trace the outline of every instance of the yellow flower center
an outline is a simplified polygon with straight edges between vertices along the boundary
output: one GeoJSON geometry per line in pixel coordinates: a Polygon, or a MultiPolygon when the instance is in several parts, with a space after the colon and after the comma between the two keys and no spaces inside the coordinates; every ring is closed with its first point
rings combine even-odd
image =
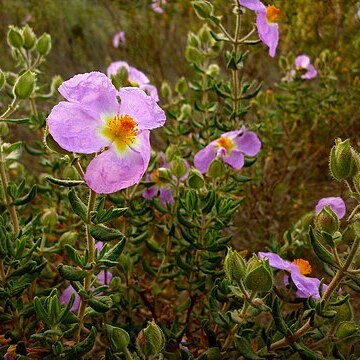
{"type": "Polygon", "coordinates": [[[152,180],[156,183],[157,183],[161,182],[159,180],[159,172],[157,169],[153,171],[151,175],[152,180]]]}
{"type": "Polygon", "coordinates": [[[136,121],[130,116],[126,114],[122,115],[118,114],[113,117],[110,117],[105,120],[106,125],[101,131],[102,135],[110,139],[115,145],[119,151],[125,151],[126,145],[130,145],[135,142],[138,131],[138,125],[136,121]]]}
{"type": "Polygon", "coordinates": [[[230,139],[226,137],[222,137],[218,139],[216,145],[219,147],[225,148],[228,155],[230,153],[235,146],[234,142],[230,139]]]}
{"type": "Polygon", "coordinates": [[[277,22],[280,18],[281,12],[278,8],[273,5],[269,5],[271,6],[267,6],[266,18],[269,23],[273,23],[277,22]]]}
{"type": "Polygon", "coordinates": [[[299,259],[295,259],[292,263],[298,266],[299,270],[302,275],[308,275],[311,273],[312,269],[310,264],[307,260],[299,259]]]}

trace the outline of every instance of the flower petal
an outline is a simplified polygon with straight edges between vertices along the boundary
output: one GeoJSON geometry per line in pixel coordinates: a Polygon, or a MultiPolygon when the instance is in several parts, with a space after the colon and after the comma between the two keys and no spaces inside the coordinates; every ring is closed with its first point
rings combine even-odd
{"type": "Polygon", "coordinates": [[[266,9],[265,5],[258,0],[239,0],[239,4],[253,11],[260,11],[266,9]]]}
{"type": "MultiPolygon", "coordinates": [[[[316,278],[308,277],[303,276],[298,269],[295,269],[291,271],[291,278],[298,290],[297,292],[297,296],[303,298],[313,297],[317,301],[320,297],[319,290],[320,280],[316,278]]],[[[327,286],[323,285],[325,286],[323,289],[327,287],[327,286]]]]}
{"type": "Polygon", "coordinates": [[[139,87],[141,88],[141,89],[148,92],[151,97],[157,102],[159,101],[159,98],[157,88],[154,86],[149,84],[145,84],[139,87]]]}
{"type": "Polygon", "coordinates": [[[331,209],[335,212],[339,219],[341,219],[345,216],[346,212],[346,206],[344,200],[340,197],[328,197],[320,199],[316,206],[315,210],[317,215],[326,205],[329,205],[331,209]]]}
{"type": "Polygon", "coordinates": [[[151,186],[142,193],[142,195],[145,199],[150,200],[155,196],[156,196],[159,190],[157,186],[151,186]]]}
{"type": "Polygon", "coordinates": [[[228,156],[226,156],[222,157],[223,161],[231,166],[237,170],[241,169],[243,167],[244,163],[244,156],[242,152],[236,149],[232,150],[228,156]]]}
{"type": "Polygon", "coordinates": [[[216,143],[217,142],[213,141],[204,148],[195,154],[194,159],[194,164],[197,169],[202,173],[206,173],[212,161],[215,159],[216,155],[216,143]]]}
{"type": "Polygon", "coordinates": [[[303,75],[300,77],[303,79],[311,79],[316,77],[317,75],[317,71],[313,65],[311,63],[307,68],[307,72],[303,75]]]}
{"type": "Polygon", "coordinates": [[[164,188],[160,188],[159,193],[160,201],[165,205],[168,203],[173,204],[174,202],[174,200],[171,189],[167,187],[162,187],[164,188]]]}
{"type": "Polygon", "coordinates": [[[241,136],[233,140],[236,142],[237,146],[236,150],[239,150],[247,155],[251,156],[255,156],[260,151],[261,147],[261,142],[255,132],[247,131],[241,136]]]}
{"type": "Polygon", "coordinates": [[[153,129],[158,127],[163,126],[166,120],[165,112],[159,107],[154,99],[146,94],[143,90],[133,87],[124,87],[119,90],[120,100],[121,98],[120,113],[123,114],[127,114],[133,118],[138,124],[139,130],[146,129],[153,129]]]}
{"type": "Polygon", "coordinates": [[[60,303],[67,305],[70,300],[71,295],[74,294],[75,294],[75,299],[73,304],[71,308],[71,311],[75,312],[79,307],[81,299],[80,298],[80,297],[75,290],[70,284],[62,293],[59,298],[60,303]]]}
{"type": "Polygon", "coordinates": [[[108,271],[107,270],[106,282],[105,279],[105,270],[101,270],[97,276],[97,280],[98,280],[100,284],[105,285],[109,284],[111,282],[112,278],[112,273],[108,271]]]}
{"type": "Polygon", "coordinates": [[[129,187],[139,182],[144,174],[148,165],[150,158],[150,152],[149,131],[142,131],[137,137],[137,143],[128,148],[124,152],[119,153],[113,144],[109,150],[104,152],[92,160],[88,166],[84,177],[89,187],[97,193],[104,194],[113,193],[125,188],[129,187]]]}
{"type": "Polygon", "coordinates": [[[285,270],[289,271],[293,269],[295,267],[288,261],[284,260],[277,254],[269,252],[260,252],[259,251],[258,256],[260,259],[267,258],[269,261],[270,266],[277,269],[285,270]]]}
{"type": "Polygon", "coordinates": [[[307,69],[310,64],[310,60],[309,56],[305,55],[298,55],[295,60],[295,64],[296,68],[300,68],[307,69]]]}
{"type": "Polygon", "coordinates": [[[265,11],[258,12],[256,22],[257,27],[259,36],[262,42],[269,47],[269,53],[271,57],[275,56],[277,46],[278,46],[279,37],[278,24],[274,23],[269,24],[266,18],[266,8],[265,11]]]}
{"type": "Polygon", "coordinates": [[[116,97],[117,95],[117,91],[109,79],[105,74],[98,72],[92,72],[88,73],[76,75],[70,79],[62,83],[59,89],[60,94],[65,97],[68,101],[80,104],[91,109],[98,114],[111,114],[118,113],[119,105],[116,97]]]}
{"type": "Polygon", "coordinates": [[[99,151],[104,146],[108,145],[108,141],[99,135],[98,134],[98,130],[102,123],[99,117],[91,111],[84,108],[79,104],[66,102],[61,102],[54,107],[48,117],[48,124],[50,133],[59,145],[66,150],[79,153],[88,154],[99,151]]]}
{"type": "Polygon", "coordinates": [[[117,61],[112,63],[111,63],[107,69],[107,74],[110,78],[110,75],[116,75],[119,70],[121,67],[125,67],[127,69],[128,73],[128,80],[131,82],[135,82],[139,84],[139,85],[148,84],[150,81],[146,75],[144,73],[137,69],[129,65],[127,62],[123,61],[117,61]]]}

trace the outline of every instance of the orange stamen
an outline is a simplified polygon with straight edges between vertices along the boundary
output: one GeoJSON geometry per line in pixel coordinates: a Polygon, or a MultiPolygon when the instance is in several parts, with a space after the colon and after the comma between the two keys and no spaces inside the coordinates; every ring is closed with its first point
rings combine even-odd
{"type": "Polygon", "coordinates": [[[307,260],[299,259],[295,259],[292,263],[298,266],[299,270],[302,275],[308,275],[312,272],[312,268],[310,264],[307,260]]]}
{"type": "Polygon", "coordinates": [[[235,146],[234,142],[230,139],[226,137],[222,137],[217,140],[217,146],[225,148],[227,153],[229,154],[235,146]]]}
{"type": "Polygon", "coordinates": [[[267,6],[266,18],[269,23],[273,23],[277,22],[280,18],[281,14],[281,12],[278,8],[273,5],[269,5],[271,6],[267,6]]]}

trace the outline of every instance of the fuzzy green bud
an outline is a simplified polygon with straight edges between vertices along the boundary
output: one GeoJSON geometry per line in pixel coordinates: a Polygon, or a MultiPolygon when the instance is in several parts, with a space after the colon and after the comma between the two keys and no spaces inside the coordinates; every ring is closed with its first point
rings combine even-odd
{"type": "Polygon", "coordinates": [[[40,55],[45,56],[50,52],[52,44],[51,41],[51,37],[49,34],[45,33],[43,33],[38,40],[36,44],[36,49],[40,55]]]}
{"type": "Polygon", "coordinates": [[[178,155],[178,151],[176,147],[171,145],[169,146],[168,146],[165,152],[165,158],[166,162],[170,162],[178,155]]]}
{"type": "Polygon", "coordinates": [[[342,339],[353,335],[357,332],[359,331],[359,327],[355,322],[351,321],[346,321],[341,323],[340,323],[336,331],[336,337],[339,337],[337,338],[342,339]]]}
{"type": "Polygon", "coordinates": [[[206,25],[207,24],[203,25],[201,29],[200,29],[198,34],[200,39],[203,44],[206,44],[215,43],[215,41],[212,36],[209,30],[210,30],[208,26],[206,25]]]}
{"type": "Polygon", "coordinates": [[[22,47],[24,43],[24,39],[21,30],[13,26],[9,26],[9,29],[7,35],[7,41],[9,45],[10,46],[14,48],[18,48],[18,49],[22,47]]]}
{"type": "Polygon", "coordinates": [[[171,95],[171,89],[168,83],[166,82],[162,82],[161,88],[160,91],[161,97],[166,98],[170,97],[171,95]]]}
{"type": "MultiPolygon", "coordinates": [[[[59,241],[60,247],[64,248],[63,247],[67,244],[70,245],[74,245],[76,242],[78,238],[78,233],[74,231],[67,231],[60,236],[59,241]]],[[[53,223],[56,224],[56,223],[57,222],[53,223]]]]}
{"type": "Polygon", "coordinates": [[[359,227],[360,226],[356,224],[358,223],[354,223],[346,227],[347,228],[343,231],[342,238],[343,242],[348,245],[351,245],[354,241],[357,235],[356,228],[357,227],[359,227]]]}
{"type": "Polygon", "coordinates": [[[177,157],[171,162],[170,167],[170,171],[179,179],[183,177],[186,173],[187,172],[187,168],[185,163],[184,160],[179,157],[177,157]]]}
{"type": "MultiPolygon", "coordinates": [[[[118,89],[128,84],[128,76],[129,76],[127,68],[123,66],[122,65],[115,75],[111,75],[111,79],[114,86],[118,89]]],[[[132,85],[134,86],[138,86],[138,84],[133,83],[132,85]]]]}
{"type": "Polygon", "coordinates": [[[228,251],[224,261],[224,271],[227,278],[235,282],[239,282],[245,277],[246,271],[246,265],[245,261],[241,255],[236,251],[228,247],[228,251]]]}
{"type": "Polygon", "coordinates": [[[36,37],[31,27],[30,28],[28,24],[26,24],[23,29],[22,34],[23,34],[24,42],[23,47],[26,49],[30,49],[34,46],[36,39],[36,37]]]}
{"type": "Polygon", "coordinates": [[[0,89],[1,91],[4,86],[6,81],[4,73],[3,74],[2,70],[0,70],[0,89]]]}
{"type": "Polygon", "coordinates": [[[175,88],[176,92],[183,95],[188,91],[188,87],[186,79],[183,77],[181,77],[177,82],[175,86],[175,88]]]}
{"type": "Polygon", "coordinates": [[[190,168],[188,179],[187,181],[189,186],[194,189],[199,189],[203,187],[205,182],[204,179],[203,175],[196,169],[192,168],[191,170],[190,168]]]}
{"type": "Polygon", "coordinates": [[[188,118],[191,114],[192,113],[192,109],[190,104],[184,104],[181,106],[180,113],[180,119],[184,119],[188,118]]]}
{"type": "Polygon", "coordinates": [[[145,357],[148,358],[151,356],[155,356],[161,352],[165,345],[165,337],[160,327],[153,322],[149,322],[147,327],[141,330],[136,340],[136,344],[138,348],[145,357]]]}
{"type": "Polygon", "coordinates": [[[41,224],[45,226],[49,226],[52,227],[57,224],[58,218],[58,216],[56,210],[53,208],[49,208],[51,209],[46,209],[41,218],[41,224]]]}
{"type": "Polygon", "coordinates": [[[17,79],[17,75],[14,73],[10,72],[6,72],[5,75],[6,83],[10,86],[14,86],[15,83],[17,79]]]}
{"type": "Polygon", "coordinates": [[[216,158],[210,165],[209,169],[207,173],[211,178],[215,179],[223,176],[225,172],[225,168],[224,164],[222,160],[218,158],[216,158]]]}
{"type": "Polygon", "coordinates": [[[171,172],[166,168],[162,167],[158,169],[158,178],[160,182],[164,183],[168,183],[172,181],[172,177],[171,172]]]}
{"type": "Polygon", "coordinates": [[[14,93],[17,98],[23,100],[29,98],[32,94],[35,88],[36,81],[36,77],[35,73],[29,70],[28,70],[22,74],[17,80],[14,86],[14,93]]]}
{"type": "Polygon", "coordinates": [[[353,183],[357,193],[360,193],[360,172],[357,172],[355,176],[353,178],[353,183]]]}
{"type": "Polygon", "coordinates": [[[210,64],[206,72],[209,75],[213,77],[215,77],[219,75],[220,73],[220,67],[216,64],[210,64]]]}
{"type": "Polygon", "coordinates": [[[350,145],[350,140],[341,141],[341,139],[336,139],[335,144],[331,149],[329,165],[332,176],[337,180],[344,180],[349,178],[356,174],[357,171],[356,154],[350,145]]]}
{"type": "Polygon", "coordinates": [[[198,36],[192,32],[190,32],[188,33],[187,44],[190,46],[196,48],[200,47],[201,43],[200,44],[200,40],[198,36]]]}
{"type": "Polygon", "coordinates": [[[130,340],[130,337],[128,333],[124,330],[118,327],[115,327],[108,324],[106,324],[106,333],[107,337],[110,341],[111,347],[114,351],[118,353],[122,352],[126,349],[129,344],[130,340]]]}
{"type": "Polygon", "coordinates": [[[205,20],[212,16],[213,14],[213,6],[209,1],[201,0],[195,0],[191,2],[193,3],[192,4],[196,14],[200,19],[205,20]]]}
{"type": "Polygon", "coordinates": [[[121,266],[124,270],[125,272],[129,272],[132,268],[133,267],[133,263],[131,257],[129,255],[122,253],[118,261],[121,266]]]}
{"type": "Polygon", "coordinates": [[[349,298],[345,303],[339,306],[334,307],[334,309],[336,312],[336,314],[334,318],[333,319],[334,322],[339,323],[345,321],[349,321],[353,320],[354,316],[354,314],[353,309],[349,300],[349,298]]]}
{"type": "Polygon", "coordinates": [[[273,285],[273,275],[268,260],[264,259],[260,260],[254,255],[250,260],[247,267],[245,280],[245,284],[248,289],[255,291],[261,291],[265,292],[270,290],[273,285]]]}
{"type": "Polygon", "coordinates": [[[9,134],[9,130],[8,126],[5,122],[1,122],[0,125],[0,134],[3,138],[4,137],[9,134]]]}
{"type": "Polygon", "coordinates": [[[56,76],[52,77],[50,88],[51,94],[53,94],[53,95],[57,93],[58,89],[62,83],[63,81],[62,77],[59,75],[54,75],[56,76]]]}
{"type": "Polygon", "coordinates": [[[337,231],[339,230],[340,223],[338,218],[335,212],[331,209],[329,205],[326,205],[317,215],[315,219],[315,224],[316,228],[319,232],[323,231],[327,233],[332,235],[333,234],[337,231]]]}
{"type": "Polygon", "coordinates": [[[195,48],[191,46],[187,46],[185,52],[185,56],[188,62],[198,64],[196,63],[200,63],[203,59],[203,57],[204,57],[200,51],[195,48]]]}

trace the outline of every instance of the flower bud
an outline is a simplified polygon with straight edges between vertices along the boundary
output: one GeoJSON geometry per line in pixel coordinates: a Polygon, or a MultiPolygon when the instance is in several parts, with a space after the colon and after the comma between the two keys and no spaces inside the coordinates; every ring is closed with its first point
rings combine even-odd
{"type": "Polygon", "coordinates": [[[334,318],[333,319],[334,322],[339,323],[345,321],[349,321],[353,320],[354,316],[353,309],[349,299],[345,302],[345,303],[339,306],[334,307],[334,310],[336,310],[336,314],[334,318]]]}
{"type": "Polygon", "coordinates": [[[202,174],[197,169],[191,168],[189,174],[188,179],[187,181],[189,186],[194,189],[199,189],[203,187],[205,182],[202,174]]]}
{"type": "Polygon", "coordinates": [[[169,170],[169,169],[162,167],[158,169],[158,178],[160,182],[164,183],[168,183],[172,181],[172,176],[169,170]]]}
{"type": "Polygon", "coordinates": [[[51,94],[53,94],[53,95],[57,93],[58,89],[62,83],[63,81],[62,77],[59,75],[54,75],[56,76],[52,77],[50,88],[51,94]]]}
{"type": "Polygon", "coordinates": [[[201,46],[200,40],[198,36],[192,32],[189,32],[188,35],[187,44],[192,47],[197,48],[201,46]]]}
{"type": "Polygon", "coordinates": [[[215,179],[223,176],[225,172],[225,168],[224,164],[222,160],[218,158],[216,158],[210,165],[209,169],[207,173],[211,178],[215,179]]]}
{"type": "Polygon", "coordinates": [[[169,145],[165,152],[165,161],[168,163],[172,161],[178,154],[178,151],[176,147],[172,145],[169,145]]]}
{"type": "Polygon", "coordinates": [[[36,49],[40,55],[45,56],[50,52],[52,44],[51,41],[51,37],[49,34],[45,33],[43,33],[38,40],[36,44],[36,49]]]}
{"type": "Polygon", "coordinates": [[[319,232],[323,231],[331,235],[338,231],[340,225],[339,220],[336,214],[331,208],[329,205],[326,205],[317,215],[315,219],[315,224],[316,228],[319,232]]]}
{"type": "Polygon", "coordinates": [[[7,34],[7,41],[9,45],[10,46],[16,48],[20,48],[23,46],[24,42],[24,39],[21,30],[13,26],[9,26],[9,30],[7,34]]]}
{"type": "Polygon", "coordinates": [[[200,39],[203,45],[204,44],[215,43],[215,41],[211,35],[209,27],[205,24],[206,25],[203,25],[198,34],[200,39]]]}
{"type": "Polygon", "coordinates": [[[9,130],[8,126],[5,122],[1,122],[0,125],[0,136],[4,137],[9,134],[9,130]]]}
{"type": "Polygon", "coordinates": [[[45,226],[49,226],[52,227],[57,224],[58,218],[58,216],[55,209],[53,208],[52,208],[45,210],[45,211],[41,218],[41,224],[45,226]]]}
{"type": "Polygon", "coordinates": [[[235,282],[239,282],[245,277],[246,271],[246,265],[245,261],[241,255],[236,251],[228,247],[228,251],[224,261],[224,271],[227,278],[235,282]]]}
{"type": "Polygon", "coordinates": [[[184,119],[188,118],[191,114],[192,110],[191,105],[187,104],[183,104],[181,107],[180,112],[180,119],[184,119]]]}
{"type": "Polygon", "coordinates": [[[355,322],[351,321],[346,321],[341,323],[340,323],[336,331],[336,337],[340,339],[342,339],[350,336],[354,334],[358,331],[359,331],[359,327],[355,322]]]}
{"type": "Polygon", "coordinates": [[[255,291],[264,291],[264,292],[268,291],[272,288],[273,284],[273,276],[268,260],[264,259],[260,260],[254,255],[248,263],[245,280],[245,284],[248,289],[255,291]]]}
{"type": "Polygon", "coordinates": [[[185,163],[184,160],[179,157],[177,157],[171,162],[170,167],[171,173],[172,173],[179,179],[183,177],[186,173],[187,172],[187,168],[185,163]]]}
{"type": "Polygon", "coordinates": [[[132,269],[133,265],[132,259],[129,255],[122,253],[118,261],[120,265],[124,270],[125,272],[129,272],[132,269]]]}
{"type": "Polygon", "coordinates": [[[357,235],[356,228],[357,227],[359,227],[358,222],[356,222],[346,227],[346,228],[343,232],[342,236],[342,240],[345,244],[350,245],[353,243],[357,235]]]}
{"type": "Polygon", "coordinates": [[[17,75],[14,73],[10,72],[6,72],[5,75],[6,83],[11,86],[15,86],[14,85],[17,79],[17,75]]]}
{"type": "Polygon", "coordinates": [[[209,75],[213,77],[215,77],[219,75],[220,71],[220,67],[216,64],[210,64],[206,72],[209,75]]]}
{"type": "MultiPolygon", "coordinates": [[[[78,239],[78,233],[74,231],[67,231],[60,236],[59,241],[60,247],[63,248],[66,244],[70,245],[74,245],[75,244],[77,239],[78,239]]],[[[53,225],[54,225],[57,223],[55,222],[53,225]]]]}
{"type": "Polygon", "coordinates": [[[353,176],[357,171],[356,155],[354,151],[350,145],[350,140],[341,141],[341,139],[336,139],[335,144],[331,149],[329,166],[332,176],[337,180],[343,180],[353,176]]]}
{"type": "Polygon", "coordinates": [[[17,80],[14,86],[14,93],[17,98],[22,99],[26,99],[30,97],[35,89],[36,79],[35,73],[29,70],[28,70],[22,74],[17,80]]]}
{"type": "Polygon", "coordinates": [[[188,91],[188,87],[186,79],[183,77],[181,77],[177,82],[175,86],[175,88],[176,92],[183,95],[188,91]]]}
{"type": "Polygon", "coordinates": [[[153,322],[149,322],[147,327],[141,330],[136,340],[136,344],[138,348],[146,358],[159,354],[165,346],[165,337],[160,327],[153,322]]]}
{"type": "Polygon", "coordinates": [[[196,14],[200,19],[205,20],[213,15],[213,6],[209,1],[201,0],[194,0],[196,1],[192,1],[192,4],[196,14]]]}
{"type": "Polygon", "coordinates": [[[23,29],[22,34],[23,34],[24,42],[23,47],[26,49],[30,49],[34,46],[36,39],[36,37],[31,27],[30,28],[28,24],[26,24],[23,29]]]}
{"type": "Polygon", "coordinates": [[[360,172],[356,172],[358,173],[353,177],[353,182],[355,189],[358,192],[356,193],[360,193],[360,172]]]}
{"type": "Polygon", "coordinates": [[[114,351],[118,353],[122,352],[126,349],[129,344],[130,340],[130,337],[128,333],[124,330],[118,327],[112,326],[108,324],[106,324],[106,333],[107,337],[110,341],[111,347],[114,351]]]}
{"type": "Polygon", "coordinates": [[[163,98],[167,98],[171,96],[171,89],[168,83],[166,82],[162,82],[161,89],[160,88],[160,93],[163,98]]]}
{"type": "Polygon", "coordinates": [[[5,80],[5,76],[4,74],[0,69],[0,89],[1,91],[3,87],[4,87],[6,79],[5,80]]]}
{"type": "Polygon", "coordinates": [[[203,56],[200,51],[195,48],[191,46],[187,46],[185,52],[185,56],[188,62],[193,63],[199,63],[203,60],[203,56]]]}

